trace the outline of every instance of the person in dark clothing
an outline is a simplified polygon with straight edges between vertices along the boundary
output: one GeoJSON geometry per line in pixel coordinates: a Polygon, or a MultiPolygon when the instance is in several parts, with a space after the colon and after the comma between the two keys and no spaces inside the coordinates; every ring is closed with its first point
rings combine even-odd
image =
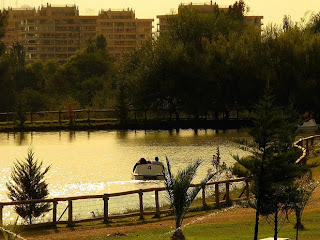
{"type": "Polygon", "coordinates": [[[137,166],[143,164],[147,164],[147,162],[145,158],[141,158],[134,166],[133,171],[134,172],[137,166]]]}

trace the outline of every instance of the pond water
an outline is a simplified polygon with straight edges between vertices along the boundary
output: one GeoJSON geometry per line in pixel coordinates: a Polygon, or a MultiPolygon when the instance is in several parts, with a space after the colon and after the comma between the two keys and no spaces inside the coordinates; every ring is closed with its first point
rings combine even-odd
{"type": "MultiPolygon", "coordinates": [[[[243,156],[247,153],[239,149],[232,140],[242,138],[249,138],[246,133],[233,130],[222,132],[210,130],[150,131],[136,131],[113,131],[71,132],[62,131],[58,132],[1,133],[0,134],[0,172],[1,176],[0,183],[0,201],[8,201],[6,184],[9,180],[12,169],[16,160],[23,161],[26,157],[29,146],[33,148],[36,160],[43,161],[43,167],[52,166],[46,176],[50,197],[62,197],[103,194],[154,187],[164,187],[163,181],[143,181],[133,180],[132,170],[135,163],[142,157],[152,161],[156,155],[164,163],[167,156],[170,161],[173,173],[198,159],[203,160],[194,183],[197,183],[207,175],[208,169],[212,167],[212,155],[216,153],[217,147],[219,147],[222,161],[231,166],[234,162],[232,155],[236,154],[243,156]]],[[[138,208],[138,197],[134,195],[110,198],[110,213],[119,213],[138,208]]],[[[79,204],[75,203],[76,212],[79,220],[103,212],[103,200],[97,200],[79,201],[79,204]]],[[[4,213],[4,222],[11,222],[16,218],[13,209],[7,209],[4,213]]],[[[144,205],[146,206],[154,204],[154,193],[144,193],[144,205]]],[[[62,216],[66,206],[65,204],[58,204],[58,215],[62,216]]],[[[166,203],[165,192],[160,196],[161,205],[166,203]]],[[[62,219],[66,221],[66,213],[62,219]]]]}
{"type": "Polygon", "coordinates": [[[46,176],[51,197],[58,197],[110,193],[157,186],[163,186],[163,182],[151,181],[147,182],[132,180],[132,169],[136,161],[142,157],[152,161],[156,155],[161,161],[165,162],[165,156],[169,159],[174,172],[199,158],[203,161],[195,181],[199,180],[204,177],[211,166],[212,155],[216,153],[216,148],[219,147],[221,155],[223,161],[230,165],[234,162],[232,155],[236,154],[245,155],[232,140],[238,138],[249,137],[245,133],[234,131],[217,132],[213,130],[183,130],[179,131],[104,131],[84,132],[42,132],[20,133],[0,133],[0,171],[1,175],[0,186],[0,201],[8,201],[6,183],[9,179],[15,160],[24,160],[27,155],[28,148],[32,147],[35,153],[35,158],[43,162],[43,166],[52,165],[46,176]]]}

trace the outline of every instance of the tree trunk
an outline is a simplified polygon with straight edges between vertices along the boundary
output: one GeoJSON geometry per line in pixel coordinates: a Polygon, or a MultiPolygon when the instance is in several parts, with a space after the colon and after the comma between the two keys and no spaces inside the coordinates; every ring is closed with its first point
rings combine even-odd
{"type": "Polygon", "coordinates": [[[275,219],[274,234],[274,240],[277,240],[278,228],[278,208],[275,213],[275,219]]]}
{"type": "MultiPolygon", "coordinates": [[[[259,224],[259,217],[260,213],[258,209],[258,208],[257,206],[255,221],[255,229],[254,236],[254,240],[258,240],[258,236],[259,224]]],[[[259,198],[258,201],[259,203],[259,198]]]]}
{"type": "Polygon", "coordinates": [[[185,237],[180,227],[176,229],[170,239],[173,240],[185,240],[185,237]]]}

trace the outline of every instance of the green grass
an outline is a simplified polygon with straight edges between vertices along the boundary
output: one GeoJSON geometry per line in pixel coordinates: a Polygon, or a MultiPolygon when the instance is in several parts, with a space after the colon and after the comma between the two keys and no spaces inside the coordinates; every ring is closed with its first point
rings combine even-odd
{"type": "MultiPolygon", "coordinates": [[[[185,235],[188,240],[205,240],[209,239],[222,240],[247,240],[253,238],[254,220],[242,222],[236,220],[231,222],[196,225],[190,225],[183,228],[182,229],[185,235]]],[[[90,238],[84,238],[80,240],[110,240],[117,239],[126,240],[130,239],[159,240],[168,240],[172,234],[173,228],[164,228],[162,229],[155,229],[146,231],[142,231],[128,234],[127,236],[90,238]]],[[[307,214],[303,218],[303,222],[307,229],[299,232],[299,240],[320,240],[320,213],[316,212],[307,214]]],[[[288,237],[293,240],[295,239],[295,229],[293,229],[294,222],[295,220],[293,214],[289,220],[280,231],[279,237],[288,237]]],[[[269,237],[273,236],[273,229],[263,218],[260,225],[259,238],[269,237]]],[[[173,221],[171,225],[175,225],[173,221]]]]}

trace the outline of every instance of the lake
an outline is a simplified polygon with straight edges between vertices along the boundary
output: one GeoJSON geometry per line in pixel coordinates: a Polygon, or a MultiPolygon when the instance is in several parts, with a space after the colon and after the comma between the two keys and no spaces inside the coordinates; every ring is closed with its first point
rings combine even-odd
{"type": "Polygon", "coordinates": [[[204,162],[199,170],[197,180],[205,176],[207,170],[211,165],[212,157],[218,146],[223,161],[230,165],[234,162],[232,154],[244,154],[232,140],[238,138],[247,138],[248,134],[232,130],[218,133],[213,130],[195,130],[165,131],[104,131],[82,132],[42,132],[20,133],[0,133],[0,162],[1,166],[0,201],[7,201],[5,184],[8,180],[15,160],[23,160],[27,155],[27,148],[32,147],[35,153],[35,158],[43,162],[43,166],[52,165],[46,176],[49,187],[50,196],[55,197],[73,196],[80,195],[109,193],[135,189],[157,185],[163,186],[163,182],[157,183],[132,180],[132,169],[136,161],[142,157],[152,161],[156,155],[164,162],[166,155],[170,161],[174,171],[200,158],[204,162]]]}
{"type": "Polygon", "coordinates": [[[43,166],[52,165],[46,176],[50,197],[62,197],[84,195],[91,195],[118,192],[142,188],[157,187],[163,187],[163,181],[140,181],[132,179],[132,170],[135,163],[142,157],[152,161],[156,155],[164,163],[167,156],[170,161],[173,172],[200,158],[203,162],[199,169],[195,182],[200,182],[206,175],[211,166],[212,156],[219,146],[222,161],[231,166],[234,162],[232,155],[238,154],[243,157],[246,153],[240,149],[232,140],[242,138],[249,138],[246,133],[232,130],[217,132],[213,130],[201,130],[195,131],[190,129],[177,131],[116,131],[68,132],[64,131],[58,132],[0,133],[0,162],[1,166],[0,195],[0,201],[8,201],[6,183],[9,179],[15,160],[23,160],[27,155],[28,148],[32,147],[35,153],[35,158],[43,162],[43,166]]]}

